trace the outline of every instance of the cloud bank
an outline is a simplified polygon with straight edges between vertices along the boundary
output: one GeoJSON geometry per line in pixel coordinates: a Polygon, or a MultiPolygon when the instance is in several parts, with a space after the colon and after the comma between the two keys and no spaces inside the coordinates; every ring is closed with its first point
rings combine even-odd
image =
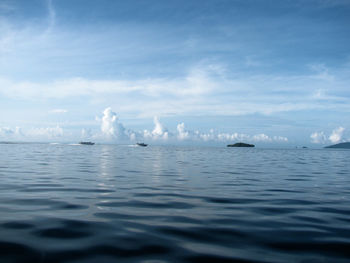
{"type": "MultiPolygon", "coordinates": [[[[120,121],[117,113],[113,111],[111,107],[107,107],[96,120],[100,127],[99,131],[92,128],[85,128],[81,129],[79,134],[74,134],[66,128],[59,125],[48,127],[23,128],[19,127],[0,127],[0,141],[4,141],[8,140],[13,141],[61,141],[84,140],[93,140],[97,142],[124,143],[147,142],[151,143],[170,144],[195,143],[199,144],[206,143],[225,143],[242,141],[256,143],[289,143],[289,139],[285,136],[277,135],[269,135],[264,133],[250,134],[234,132],[222,132],[218,131],[213,128],[206,132],[188,129],[184,122],[179,122],[176,126],[176,130],[169,130],[156,115],[153,119],[153,129],[146,129],[138,131],[126,127],[120,121]]],[[[346,129],[341,126],[332,130],[328,135],[323,131],[314,132],[310,135],[311,143],[317,144],[336,143],[347,141],[344,137],[346,129]]],[[[67,111],[58,109],[52,112],[63,113],[67,111]]]]}
{"type": "Polygon", "coordinates": [[[61,127],[57,125],[56,127],[34,128],[27,129],[25,130],[19,127],[12,129],[8,127],[0,127],[0,140],[21,141],[34,141],[38,142],[50,140],[64,139],[64,135],[69,135],[69,133],[65,133],[61,127]]]}
{"type": "MultiPolygon", "coordinates": [[[[153,120],[154,124],[153,129],[149,130],[136,131],[126,128],[119,120],[117,113],[113,111],[111,107],[107,107],[102,113],[101,117],[95,118],[100,124],[100,131],[94,131],[89,128],[83,128],[75,138],[78,140],[91,140],[114,143],[134,143],[138,141],[142,141],[158,143],[199,143],[222,143],[239,141],[271,143],[283,143],[288,142],[288,138],[281,136],[271,136],[261,133],[252,135],[240,133],[221,133],[212,129],[208,132],[195,131],[187,129],[184,122],[177,124],[175,131],[171,131],[161,123],[161,121],[156,115],[153,120]]],[[[52,127],[47,127],[23,129],[19,127],[12,129],[9,127],[0,127],[0,140],[19,140],[23,141],[27,140],[34,141],[61,140],[66,141],[75,137],[59,125],[52,127]]],[[[343,131],[338,129],[330,136],[334,141],[343,131]]],[[[58,114],[64,111],[58,110],[58,114]]]]}
{"type": "Polygon", "coordinates": [[[311,142],[316,144],[335,143],[339,143],[343,141],[343,134],[345,130],[345,128],[340,126],[332,131],[332,132],[328,137],[323,131],[319,132],[315,132],[310,135],[311,141],[311,142]]]}
{"type": "MultiPolygon", "coordinates": [[[[172,131],[165,127],[157,115],[153,119],[154,125],[153,129],[148,130],[136,131],[126,128],[119,120],[117,113],[113,111],[111,107],[107,107],[102,113],[101,117],[96,117],[96,121],[100,123],[100,130],[98,131],[88,128],[81,129],[79,134],[74,135],[68,130],[58,125],[50,127],[44,127],[24,129],[17,127],[13,129],[9,127],[0,127],[0,140],[21,141],[58,141],[81,140],[93,140],[99,142],[122,143],[133,143],[142,141],[165,144],[192,143],[222,143],[240,141],[270,143],[284,143],[288,142],[288,138],[281,136],[271,136],[261,133],[252,135],[240,133],[221,133],[212,129],[208,132],[203,132],[196,130],[191,130],[187,129],[184,122],[177,124],[176,130],[172,131]]],[[[338,130],[338,135],[343,131],[338,130]]],[[[332,134],[332,138],[336,136],[336,134],[332,134]]],[[[60,109],[57,113],[61,113],[60,109]]]]}
{"type": "Polygon", "coordinates": [[[183,122],[178,124],[174,132],[169,131],[161,122],[159,118],[156,115],[153,120],[154,124],[154,128],[152,130],[134,131],[130,129],[126,129],[123,124],[118,121],[117,115],[110,106],[103,111],[103,115],[101,121],[101,134],[94,137],[96,138],[113,142],[140,141],[150,141],[164,143],[168,142],[169,143],[194,142],[200,143],[211,142],[223,142],[242,141],[253,142],[276,143],[288,142],[288,138],[281,136],[269,136],[263,133],[252,135],[236,133],[224,133],[216,132],[212,128],[208,133],[204,133],[197,130],[196,131],[188,130],[183,122]]]}

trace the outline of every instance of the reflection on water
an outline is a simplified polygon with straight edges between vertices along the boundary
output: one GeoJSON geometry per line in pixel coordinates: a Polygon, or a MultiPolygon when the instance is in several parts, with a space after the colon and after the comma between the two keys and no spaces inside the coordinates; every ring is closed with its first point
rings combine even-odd
{"type": "Polygon", "coordinates": [[[184,147],[134,147],[110,145],[97,145],[91,146],[52,144],[0,144],[0,262],[113,262],[117,259],[127,261],[214,262],[218,261],[265,262],[347,262],[350,255],[350,205],[350,151],[297,149],[293,150],[210,148],[184,147]]]}

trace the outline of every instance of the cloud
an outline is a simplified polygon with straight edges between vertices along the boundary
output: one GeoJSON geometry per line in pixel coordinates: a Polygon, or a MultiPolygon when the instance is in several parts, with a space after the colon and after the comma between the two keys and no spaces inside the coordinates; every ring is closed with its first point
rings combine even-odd
{"type": "Polygon", "coordinates": [[[205,143],[232,142],[237,141],[252,142],[275,143],[283,143],[288,142],[288,138],[281,136],[269,136],[263,133],[252,135],[240,133],[224,133],[216,132],[213,128],[208,132],[193,131],[185,128],[185,123],[182,122],[177,125],[175,133],[170,131],[163,125],[158,117],[154,117],[154,126],[153,130],[134,131],[125,127],[119,120],[116,113],[109,107],[103,111],[103,117],[95,119],[100,122],[100,132],[96,132],[89,128],[82,128],[80,135],[76,135],[66,132],[58,125],[55,127],[50,127],[32,128],[24,130],[18,127],[14,129],[7,127],[0,128],[0,138],[4,139],[37,141],[56,140],[79,139],[84,140],[109,141],[117,143],[120,142],[152,141],[162,143],[184,143],[182,142],[205,143]]]}
{"type": "Polygon", "coordinates": [[[273,136],[273,140],[277,142],[288,142],[288,138],[283,136],[273,136]]]}
{"type": "Polygon", "coordinates": [[[120,123],[118,122],[118,118],[115,112],[112,111],[111,107],[107,107],[103,112],[103,116],[102,118],[101,129],[102,133],[109,139],[113,138],[118,139],[125,139],[126,135],[124,126],[120,123]]]}
{"type": "MultiPolygon", "coordinates": [[[[250,140],[250,136],[246,135],[247,134],[231,133],[233,134],[227,133],[219,133],[217,136],[218,140],[221,141],[227,142],[228,141],[243,141],[250,140]]],[[[210,134],[211,135],[204,136],[204,139],[207,140],[208,140],[208,138],[214,139],[213,133],[213,129],[210,134]]],[[[202,135],[201,137],[203,137],[202,135]]]]}
{"type": "Polygon", "coordinates": [[[264,134],[256,134],[258,135],[254,135],[252,139],[255,141],[260,142],[268,142],[273,140],[268,136],[264,134]]]}
{"type": "Polygon", "coordinates": [[[323,133],[325,132],[315,132],[310,135],[311,141],[313,143],[318,144],[322,144],[326,142],[327,140],[327,138],[325,134],[323,133]]]}
{"type": "Polygon", "coordinates": [[[1,128],[0,126],[0,136],[3,137],[7,137],[14,134],[15,132],[11,129],[8,127],[3,127],[1,128]]]}
{"type": "Polygon", "coordinates": [[[317,74],[312,75],[311,77],[315,79],[318,79],[328,81],[333,81],[335,80],[335,76],[329,73],[329,69],[327,68],[325,64],[310,64],[309,67],[310,69],[316,73],[317,74]]]}
{"type": "Polygon", "coordinates": [[[117,106],[120,114],[142,117],[153,117],[161,112],[162,116],[173,115],[189,115],[193,116],[204,115],[212,115],[229,116],[255,114],[261,114],[268,115],[283,112],[320,110],[324,109],[350,112],[350,101],[346,87],[347,79],[344,73],[335,73],[321,65],[311,65],[311,75],[295,76],[271,75],[254,75],[246,76],[242,73],[236,74],[234,79],[221,64],[201,64],[191,67],[183,76],[160,78],[103,80],[82,78],[70,78],[43,82],[21,81],[16,81],[0,76],[0,94],[6,98],[23,100],[35,102],[40,100],[61,99],[77,100],[82,97],[87,101],[95,104],[117,106]]]}
{"type": "MultiPolygon", "coordinates": [[[[265,142],[263,143],[270,142],[288,142],[288,138],[283,136],[275,136],[271,137],[263,133],[253,135],[234,133],[231,134],[227,133],[221,133],[217,135],[217,140],[227,142],[234,141],[238,141],[257,142],[265,142]]],[[[216,137],[213,138],[215,141],[216,137]]]]}
{"type": "Polygon", "coordinates": [[[215,141],[217,138],[216,134],[215,134],[213,129],[210,129],[209,133],[201,133],[198,131],[195,132],[196,135],[198,135],[198,137],[202,140],[206,142],[211,141],[215,141]]]}
{"type": "Polygon", "coordinates": [[[1,2],[0,3],[0,12],[9,12],[15,10],[15,8],[13,4],[12,4],[8,1],[3,1],[1,2]]]}
{"type": "Polygon", "coordinates": [[[345,128],[340,126],[340,127],[337,128],[333,130],[330,136],[326,136],[326,135],[323,131],[319,132],[315,132],[310,135],[311,141],[312,143],[319,144],[323,144],[329,142],[334,143],[338,143],[342,141],[343,134],[345,130],[345,128]]]}
{"type": "Polygon", "coordinates": [[[288,142],[288,138],[283,136],[275,136],[271,137],[263,133],[259,134],[253,135],[234,133],[216,133],[213,128],[207,133],[203,133],[199,131],[195,131],[187,130],[183,122],[178,124],[176,133],[169,132],[159,121],[159,119],[155,117],[154,120],[155,126],[154,131],[150,132],[146,130],[144,132],[144,138],[149,139],[158,140],[156,139],[168,140],[178,142],[184,141],[203,142],[229,142],[236,141],[259,142],[277,142],[279,143],[284,142],[288,142]]]}
{"type": "MultiPolygon", "coordinates": [[[[153,130],[134,131],[130,129],[126,129],[124,125],[118,121],[117,115],[110,106],[104,110],[102,120],[98,119],[101,123],[101,127],[102,135],[109,140],[120,141],[157,141],[162,143],[167,142],[171,143],[192,142],[202,143],[205,142],[221,142],[244,141],[253,142],[276,143],[283,143],[288,142],[288,138],[281,136],[273,136],[271,137],[263,133],[253,135],[234,133],[218,133],[211,129],[207,134],[199,131],[192,131],[185,128],[185,123],[179,123],[176,127],[176,132],[169,131],[161,122],[159,118],[156,115],[153,120],[154,124],[153,130]]],[[[83,137],[87,137],[87,132],[85,129],[81,132],[83,137]]],[[[88,136],[97,139],[102,139],[97,135],[90,135],[88,136]]]]}
{"type": "Polygon", "coordinates": [[[0,92],[11,98],[26,98],[32,100],[58,98],[66,98],[80,96],[116,95],[136,93],[140,95],[150,97],[161,97],[184,98],[190,96],[201,96],[212,92],[217,88],[217,84],[210,75],[220,71],[214,65],[203,67],[192,67],[186,75],[180,78],[153,78],[130,80],[93,80],[79,77],[60,80],[55,80],[44,83],[40,82],[35,82],[25,81],[15,82],[0,76],[0,92]]]}
{"type": "Polygon", "coordinates": [[[52,109],[54,110],[50,110],[49,113],[57,114],[61,114],[66,113],[69,111],[65,109],[52,109]]]}
{"type": "Polygon", "coordinates": [[[157,116],[155,116],[154,119],[154,128],[151,132],[147,130],[144,130],[143,135],[144,138],[147,139],[157,140],[158,139],[164,140],[168,140],[170,135],[167,128],[164,127],[157,116]]]}
{"type": "MultiPolygon", "coordinates": [[[[123,124],[119,122],[117,115],[112,109],[110,106],[103,111],[103,116],[101,120],[101,128],[102,136],[101,136],[97,134],[90,136],[93,138],[112,141],[121,142],[135,141],[139,138],[142,137],[139,132],[135,132],[129,129],[126,129],[123,124]]],[[[98,117],[97,120],[99,120],[98,117]]]]}
{"type": "Polygon", "coordinates": [[[185,124],[183,123],[181,123],[177,125],[177,133],[178,133],[177,137],[180,141],[182,140],[186,140],[190,138],[190,134],[188,130],[187,132],[185,129],[185,124]]]}
{"type": "Polygon", "coordinates": [[[0,139],[6,139],[4,140],[11,139],[18,139],[22,137],[24,135],[21,128],[19,127],[15,127],[15,129],[14,129],[7,127],[0,127],[0,139]]]}
{"type": "Polygon", "coordinates": [[[331,135],[329,136],[329,140],[333,143],[338,143],[342,140],[342,136],[345,129],[346,128],[340,127],[338,128],[333,130],[331,135]]]}
{"type": "Polygon", "coordinates": [[[52,30],[55,24],[56,16],[56,15],[52,2],[52,0],[47,0],[48,14],[48,27],[46,31],[46,33],[50,33],[52,30]]]}
{"type": "Polygon", "coordinates": [[[246,56],[245,59],[245,65],[248,67],[257,67],[262,65],[261,63],[252,56],[246,56]]]}
{"type": "Polygon", "coordinates": [[[65,134],[66,135],[61,127],[57,125],[56,127],[34,128],[25,129],[25,130],[20,127],[15,127],[15,129],[14,129],[7,127],[0,127],[0,139],[9,140],[13,140],[36,141],[43,141],[55,139],[64,139],[65,134]]]}
{"type": "Polygon", "coordinates": [[[81,131],[81,138],[84,139],[91,139],[93,137],[93,133],[92,133],[91,129],[84,129],[84,127],[81,131]]]}
{"type": "MultiPolygon", "coordinates": [[[[293,31],[286,35],[283,29],[296,23],[291,17],[285,17],[278,23],[269,17],[261,16],[267,23],[261,30],[245,30],[252,25],[248,15],[245,20],[219,19],[215,10],[211,27],[212,34],[190,34],[204,26],[195,23],[191,26],[175,23],[144,23],[143,17],[136,17],[134,23],[128,23],[123,17],[113,18],[95,23],[106,10],[97,8],[93,13],[67,23],[71,15],[79,12],[79,5],[73,6],[69,13],[60,12],[58,0],[42,0],[29,5],[17,5],[18,11],[8,15],[0,13],[0,94],[2,107],[8,110],[18,104],[17,111],[23,111],[23,107],[32,111],[33,116],[15,125],[27,125],[26,120],[35,123],[51,120],[42,118],[42,114],[52,102],[65,101],[52,107],[79,108],[80,116],[96,115],[95,111],[109,105],[117,110],[118,116],[138,118],[150,118],[156,115],[163,119],[167,116],[185,116],[184,121],[197,116],[219,116],[213,122],[214,127],[227,116],[249,115],[251,128],[255,125],[255,131],[249,132],[249,139],[259,141],[277,141],[277,138],[251,121],[253,115],[272,115],[276,122],[290,120],[290,127],[301,125],[303,117],[310,119],[310,127],[319,127],[321,110],[328,111],[326,119],[343,118],[350,112],[349,71],[344,66],[345,57],[334,63],[326,56],[315,56],[324,49],[337,56],[342,48],[343,34],[346,30],[344,16],[330,24],[340,29],[335,33],[326,26],[329,16],[318,24],[307,16],[302,19],[304,27],[289,27],[293,31]],[[313,41],[303,41],[299,38],[293,42],[298,48],[293,49],[294,55],[286,57],[285,50],[290,42],[290,35],[301,37],[309,36],[308,32],[313,27],[317,33],[312,39],[323,46],[312,50],[313,41]],[[283,34],[277,42],[271,38],[271,29],[283,34]],[[284,112],[292,112],[288,117],[284,112]]],[[[196,140],[217,140],[218,133],[189,131],[184,125],[175,128],[169,125],[179,141],[196,140]]],[[[127,128],[123,133],[135,140],[144,136],[143,132],[128,133],[127,128]]],[[[15,0],[1,0],[0,9],[9,9],[6,3],[16,4],[15,0]]],[[[3,120],[4,126],[13,123],[16,113],[12,113],[8,120],[3,120]]],[[[277,135],[284,133],[285,126],[275,125],[277,135]]],[[[245,139],[245,134],[235,135],[235,129],[227,136],[234,140],[238,135],[245,139]]],[[[67,115],[67,121],[77,126],[76,117],[67,115]]],[[[223,17],[230,18],[232,13],[228,12],[223,17]]],[[[168,140],[175,139],[168,132],[168,140]]],[[[227,123],[227,127],[233,127],[233,123],[227,123]]],[[[119,5],[111,4],[112,9],[119,5]]],[[[44,127],[51,125],[40,123],[44,127]]]]}
{"type": "Polygon", "coordinates": [[[28,138],[32,138],[40,140],[47,139],[53,139],[62,138],[64,135],[63,129],[57,125],[56,127],[36,128],[32,128],[25,132],[24,135],[24,136],[28,138]]]}
{"type": "MultiPolygon", "coordinates": [[[[242,115],[258,113],[265,114],[302,110],[337,109],[350,112],[350,105],[348,83],[348,75],[339,64],[333,70],[327,67],[327,60],[318,64],[313,62],[315,56],[308,57],[293,65],[287,63],[283,66],[279,57],[271,54],[264,58],[263,54],[269,54],[269,49],[259,48],[250,49],[255,41],[244,41],[245,37],[240,40],[235,33],[243,32],[247,27],[232,27],[230,23],[219,28],[214,25],[215,30],[218,34],[226,28],[226,36],[233,35],[225,41],[218,41],[217,34],[195,36],[197,50],[182,49],[184,39],[173,33],[178,32],[174,27],[168,25],[152,27],[152,23],[120,23],[113,19],[107,25],[102,21],[86,27],[80,25],[90,21],[77,20],[75,26],[64,23],[66,14],[55,12],[55,0],[46,0],[47,11],[43,17],[36,16],[41,12],[28,13],[26,19],[16,22],[16,16],[5,17],[0,26],[0,50],[5,50],[0,65],[0,96],[12,99],[23,99],[27,102],[48,101],[52,99],[64,99],[75,104],[80,99],[90,103],[99,103],[96,108],[108,105],[118,108],[118,114],[133,115],[139,117],[152,117],[161,113],[161,117],[169,115],[242,115]],[[152,39],[156,35],[167,38],[163,42],[152,39]],[[171,63],[171,70],[161,67],[165,64],[171,63]],[[308,73],[304,67],[306,63],[310,65],[308,73]],[[48,27],[52,33],[44,35],[48,27]],[[55,28],[55,22],[64,22],[55,28]],[[27,19],[31,15],[36,15],[35,19],[27,19]],[[252,70],[242,66],[245,62],[252,70]],[[202,60],[197,57],[209,57],[202,60]],[[158,63],[147,63],[155,60],[158,63]]],[[[247,34],[251,36],[266,35],[255,31],[247,34]]],[[[272,47],[273,53],[281,53],[272,47]]],[[[327,41],[327,34],[316,34],[324,36],[327,41]]],[[[186,39],[193,38],[190,34],[186,39]]],[[[73,13],[78,10],[73,8],[73,13]]]]}

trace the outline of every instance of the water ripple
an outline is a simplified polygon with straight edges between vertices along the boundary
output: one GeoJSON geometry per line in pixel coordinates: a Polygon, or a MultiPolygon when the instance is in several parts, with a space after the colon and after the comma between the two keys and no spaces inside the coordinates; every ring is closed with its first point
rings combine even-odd
{"type": "Polygon", "coordinates": [[[150,146],[145,149],[115,145],[95,145],[91,147],[80,147],[62,144],[0,144],[0,262],[237,262],[348,262],[350,247],[350,186],[350,151],[261,149],[241,149],[181,147],[162,147],[150,146]]]}

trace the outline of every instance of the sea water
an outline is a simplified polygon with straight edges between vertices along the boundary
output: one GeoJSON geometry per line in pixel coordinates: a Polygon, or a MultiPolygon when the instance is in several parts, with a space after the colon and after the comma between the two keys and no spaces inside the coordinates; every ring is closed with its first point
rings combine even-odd
{"type": "Polygon", "coordinates": [[[274,149],[207,147],[180,147],[162,146],[134,147],[123,145],[13,144],[0,144],[0,262],[209,262],[345,262],[350,260],[350,151],[331,149],[274,149]]]}

